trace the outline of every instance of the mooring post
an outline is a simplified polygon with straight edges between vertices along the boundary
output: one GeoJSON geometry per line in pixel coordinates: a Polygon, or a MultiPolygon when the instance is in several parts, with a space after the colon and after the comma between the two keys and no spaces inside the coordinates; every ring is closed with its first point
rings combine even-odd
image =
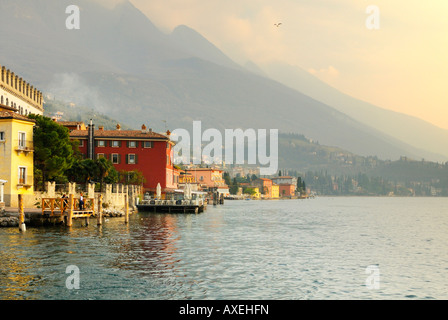
{"type": "Polygon", "coordinates": [[[129,195],[125,194],[125,223],[127,224],[129,221],[129,209],[128,196],[129,195]]]}
{"type": "Polygon", "coordinates": [[[23,232],[26,231],[25,218],[24,207],[23,196],[24,195],[20,194],[18,196],[19,215],[19,230],[23,232]]]}
{"type": "Polygon", "coordinates": [[[67,220],[67,225],[68,227],[72,227],[73,216],[74,204],[74,198],[73,194],[70,194],[69,197],[69,208],[67,220]]]}
{"type": "Polygon", "coordinates": [[[99,195],[98,204],[98,211],[97,220],[97,224],[100,225],[102,224],[102,211],[103,213],[102,207],[103,195],[101,194],[99,195]]]}

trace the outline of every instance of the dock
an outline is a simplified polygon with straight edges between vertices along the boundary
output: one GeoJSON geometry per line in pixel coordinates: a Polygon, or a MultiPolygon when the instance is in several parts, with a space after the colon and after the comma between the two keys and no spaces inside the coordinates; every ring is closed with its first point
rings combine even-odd
{"type": "Polygon", "coordinates": [[[194,200],[144,200],[140,203],[136,205],[139,212],[165,213],[201,213],[206,210],[207,204],[203,199],[198,199],[194,200]]]}

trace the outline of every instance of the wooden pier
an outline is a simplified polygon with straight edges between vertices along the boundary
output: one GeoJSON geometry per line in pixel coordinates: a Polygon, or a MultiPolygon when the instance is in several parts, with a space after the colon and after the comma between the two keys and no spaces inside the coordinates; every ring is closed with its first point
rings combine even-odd
{"type": "Polygon", "coordinates": [[[72,194],[67,198],[42,198],[42,215],[43,217],[59,219],[64,221],[67,226],[71,227],[73,224],[73,219],[84,218],[87,226],[89,223],[89,218],[93,215],[95,215],[94,199],[88,198],[84,200],[84,204],[81,204],[80,198],[75,198],[72,194]]]}

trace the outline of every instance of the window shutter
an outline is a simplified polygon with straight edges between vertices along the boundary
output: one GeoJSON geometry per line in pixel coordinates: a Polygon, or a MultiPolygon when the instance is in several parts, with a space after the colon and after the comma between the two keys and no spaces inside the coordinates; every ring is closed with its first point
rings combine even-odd
{"type": "Polygon", "coordinates": [[[122,141],[118,141],[119,145],[120,148],[122,145],[122,141]]]}
{"type": "Polygon", "coordinates": [[[135,164],[139,163],[138,162],[138,156],[139,155],[135,154],[135,164]]]}
{"type": "Polygon", "coordinates": [[[118,164],[122,163],[121,162],[121,154],[118,154],[118,164]]]}
{"type": "Polygon", "coordinates": [[[126,145],[128,149],[130,145],[130,141],[126,141],[126,145]]]}
{"type": "Polygon", "coordinates": [[[130,163],[129,162],[129,155],[126,155],[126,164],[130,163]]]}

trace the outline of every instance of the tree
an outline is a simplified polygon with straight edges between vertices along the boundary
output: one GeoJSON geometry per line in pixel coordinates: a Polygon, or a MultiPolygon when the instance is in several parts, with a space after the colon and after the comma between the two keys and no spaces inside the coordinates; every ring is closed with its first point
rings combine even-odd
{"type": "Polygon", "coordinates": [[[106,178],[110,175],[114,175],[116,170],[114,166],[111,161],[106,158],[103,157],[96,160],[97,171],[99,175],[100,181],[100,190],[102,190],[103,184],[106,178]]]}
{"type": "Polygon", "coordinates": [[[68,129],[58,124],[50,118],[39,115],[32,114],[28,117],[36,121],[33,138],[34,142],[34,167],[41,177],[43,182],[48,181],[46,180],[52,181],[59,177],[64,176],[66,170],[70,169],[74,162],[72,143],[69,138],[69,133],[68,129]]]}

